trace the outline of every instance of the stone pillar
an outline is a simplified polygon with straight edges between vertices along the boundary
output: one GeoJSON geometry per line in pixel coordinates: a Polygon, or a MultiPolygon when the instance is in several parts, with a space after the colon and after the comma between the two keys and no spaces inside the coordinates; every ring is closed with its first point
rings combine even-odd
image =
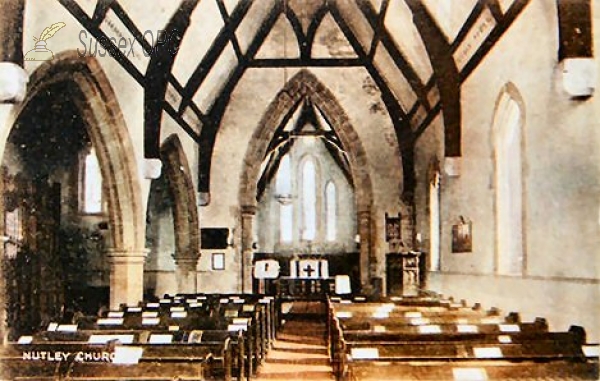
{"type": "Polygon", "coordinates": [[[173,256],[176,266],[176,271],[175,271],[177,282],[177,289],[179,293],[185,293],[192,294],[197,292],[197,265],[199,257],[198,255],[179,256],[175,253],[173,256]]]}
{"type": "Polygon", "coordinates": [[[242,206],[241,217],[241,227],[242,231],[241,236],[242,270],[242,293],[252,293],[252,273],[253,251],[252,245],[253,241],[253,222],[256,211],[256,206],[242,206]]]}
{"type": "Polygon", "coordinates": [[[402,214],[401,225],[401,229],[402,239],[405,246],[405,250],[415,250],[415,240],[416,236],[415,231],[415,224],[414,201],[410,200],[412,201],[405,202],[404,212],[402,214]]]}
{"type": "Polygon", "coordinates": [[[372,258],[371,247],[371,213],[368,209],[367,211],[358,211],[358,230],[360,237],[360,263],[361,273],[360,271],[361,284],[363,288],[370,286],[370,279],[374,274],[373,272],[377,265],[377,258],[372,258]]]}
{"type": "MultiPolygon", "coordinates": [[[[3,0],[0,15],[0,144],[4,145],[5,141],[9,135],[12,112],[15,103],[23,102],[26,92],[28,75],[23,68],[23,19],[25,0],[3,0]]],[[[7,335],[6,322],[6,287],[3,275],[3,266],[0,266],[0,344],[4,343],[7,335]]],[[[4,251],[0,249],[0,260],[4,261],[4,251]]],[[[4,151],[3,147],[0,151],[0,159],[4,151]]],[[[3,206],[0,210],[3,213],[3,206]]]]}
{"type": "Polygon", "coordinates": [[[110,309],[118,309],[120,304],[137,305],[143,298],[144,270],[144,263],[148,250],[144,249],[138,250],[128,250],[112,249],[108,251],[110,267],[110,309]]]}

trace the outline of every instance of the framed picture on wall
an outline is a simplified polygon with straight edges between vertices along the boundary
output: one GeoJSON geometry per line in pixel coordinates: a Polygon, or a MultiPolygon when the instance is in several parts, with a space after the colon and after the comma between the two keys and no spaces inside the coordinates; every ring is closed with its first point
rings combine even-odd
{"type": "Polygon", "coordinates": [[[212,270],[224,270],[225,268],[225,254],[223,253],[213,253],[212,256],[212,270]]]}
{"type": "Polygon", "coordinates": [[[393,217],[389,216],[386,212],[385,217],[385,236],[387,242],[393,241],[397,241],[401,240],[401,216],[393,217]]]}
{"type": "Polygon", "coordinates": [[[459,222],[452,226],[452,253],[461,253],[472,252],[472,221],[466,221],[461,215],[459,222]]]}

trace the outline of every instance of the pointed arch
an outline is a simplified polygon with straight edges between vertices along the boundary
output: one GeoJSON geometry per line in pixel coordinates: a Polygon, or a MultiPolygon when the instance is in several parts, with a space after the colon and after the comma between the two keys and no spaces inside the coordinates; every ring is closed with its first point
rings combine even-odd
{"type": "Polygon", "coordinates": [[[508,82],[502,89],[498,97],[492,123],[492,146],[495,180],[496,252],[495,268],[497,273],[505,275],[523,275],[526,271],[526,242],[525,231],[526,215],[524,167],[525,149],[524,129],[525,121],[525,105],[523,99],[515,85],[508,82]]]}
{"type": "Polygon", "coordinates": [[[179,137],[175,134],[168,137],[161,146],[161,157],[164,165],[163,169],[173,196],[173,214],[175,233],[175,258],[198,259],[200,251],[199,220],[197,208],[197,202],[188,161],[181,144],[179,137]]]}
{"type": "Polygon", "coordinates": [[[245,155],[244,163],[245,167],[241,174],[239,198],[241,206],[256,206],[256,195],[257,183],[260,173],[260,167],[275,132],[296,104],[304,97],[310,97],[311,101],[319,108],[339,137],[343,148],[348,154],[352,174],[356,187],[357,211],[370,210],[373,196],[372,184],[368,170],[368,165],[366,152],[355,129],[351,124],[349,118],[332,92],[322,84],[314,74],[304,68],[292,77],[271,103],[265,112],[254,133],[245,155]]]}
{"type": "Polygon", "coordinates": [[[291,78],[269,105],[255,130],[245,154],[243,167],[241,173],[239,193],[240,211],[241,209],[242,265],[243,289],[250,289],[251,282],[252,244],[252,226],[257,204],[256,197],[261,165],[276,131],[286,120],[299,102],[308,97],[315,106],[319,108],[333,130],[337,133],[343,149],[347,152],[354,185],[357,210],[357,225],[361,239],[360,254],[361,283],[366,286],[370,281],[370,276],[375,276],[374,270],[377,259],[372,252],[371,244],[373,233],[372,214],[373,192],[366,152],[358,135],[344,110],[332,92],[309,70],[303,69],[291,78]]]}
{"type": "Polygon", "coordinates": [[[100,164],[102,175],[106,183],[110,236],[112,247],[118,251],[138,251],[144,248],[145,229],[140,185],[133,147],[126,124],[116,99],[115,93],[100,65],[94,57],[81,58],[76,51],[67,51],[56,54],[55,59],[44,63],[32,73],[29,83],[27,97],[14,111],[8,128],[0,133],[0,155],[3,155],[10,130],[21,113],[25,110],[32,99],[53,85],[64,83],[68,85],[73,102],[80,111],[100,164]]]}
{"type": "Polygon", "coordinates": [[[0,155],[3,155],[10,132],[21,113],[27,110],[28,105],[41,93],[51,91],[52,87],[59,84],[65,86],[67,90],[64,95],[70,96],[84,123],[88,135],[98,157],[106,194],[108,225],[108,252],[111,269],[110,280],[110,306],[116,308],[121,303],[136,303],[143,298],[143,267],[146,254],[145,243],[145,224],[141,188],[135,154],[129,133],[114,92],[98,61],[93,57],[80,57],[77,51],[66,51],[55,55],[54,59],[44,63],[35,70],[30,77],[27,96],[22,103],[16,106],[4,130],[0,131],[0,155]]]}

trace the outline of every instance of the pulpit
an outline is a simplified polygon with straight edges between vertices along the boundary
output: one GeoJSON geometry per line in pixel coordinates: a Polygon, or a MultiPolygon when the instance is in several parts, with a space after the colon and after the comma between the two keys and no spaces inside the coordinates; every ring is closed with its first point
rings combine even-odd
{"type": "Polygon", "coordinates": [[[424,262],[421,257],[422,253],[411,251],[402,253],[390,253],[386,255],[386,274],[387,282],[386,287],[388,295],[417,295],[422,285],[422,279],[424,274],[423,269],[424,262]]]}

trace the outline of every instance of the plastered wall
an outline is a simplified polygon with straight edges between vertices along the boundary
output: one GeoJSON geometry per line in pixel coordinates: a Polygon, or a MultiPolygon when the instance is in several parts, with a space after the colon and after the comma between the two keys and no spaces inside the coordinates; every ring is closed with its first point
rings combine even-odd
{"type": "MultiPolygon", "coordinates": [[[[460,177],[452,177],[442,172],[441,191],[441,253],[441,273],[431,273],[429,287],[473,302],[482,301],[507,310],[522,311],[526,317],[541,316],[548,318],[553,327],[565,329],[571,324],[584,324],[591,335],[599,335],[598,325],[594,318],[599,310],[599,278],[598,273],[600,228],[598,218],[600,182],[598,126],[600,106],[598,95],[586,100],[573,100],[563,91],[558,61],[557,23],[555,3],[533,0],[519,18],[462,86],[461,110],[462,114],[462,150],[460,177]],[[495,197],[496,191],[492,124],[500,94],[507,85],[517,91],[524,122],[522,129],[523,207],[523,223],[525,266],[522,276],[509,277],[496,275],[497,246],[495,197]],[[461,215],[473,222],[473,251],[469,253],[451,253],[451,229],[461,215]]],[[[443,132],[436,121],[420,139],[417,146],[420,195],[418,202],[418,229],[428,238],[427,164],[443,150],[443,132]]],[[[595,23],[596,51],[600,33],[595,23]]]]}

